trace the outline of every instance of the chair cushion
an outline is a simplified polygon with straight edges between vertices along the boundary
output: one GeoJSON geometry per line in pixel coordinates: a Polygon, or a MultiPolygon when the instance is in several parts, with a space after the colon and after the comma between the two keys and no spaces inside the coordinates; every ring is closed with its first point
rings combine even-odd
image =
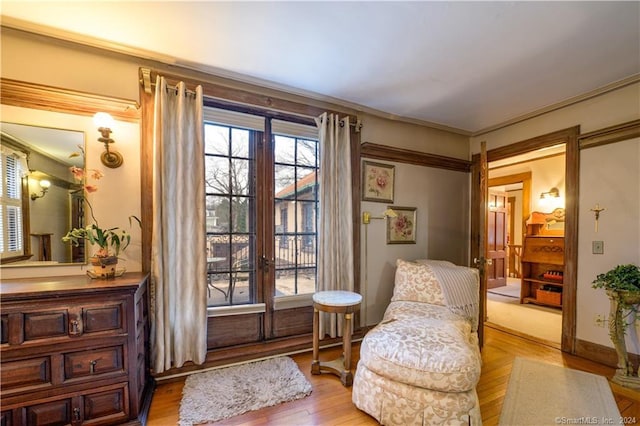
{"type": "Polygon", "coordinates": [[[467,322],[464,318],[452,312],[448,307],[444,306],[419,302],[403,301],[395,301],[390,303],[385,312],[382,321],[383,322],[393,319],[397,320],[406,319],[412,319],[425,317],[430,318],[435,318],[452,321],[457,321],[462,323],[467,322]]]}
{"type": "Polygon", "coordinates": [[[408,301],[421,302],[445,306],[445,299],[440,285],[428,264],[418,263],[398,259],[396,263],[397,268],[396,271],[392,301],[408,301]]]}
{"type": "Polygon", "coordinates": [[[472,338],[471,327],[467,321],[453,321],[449,319],[415,317],[408,319],[390,319],[382,322],[367,334],[361,344],[360,359],[370,370],[381,376],[414,386],[446,392],[462,392],[474,389],[479,379],[481,366],[481,358],[476,339],[472,338]]]}

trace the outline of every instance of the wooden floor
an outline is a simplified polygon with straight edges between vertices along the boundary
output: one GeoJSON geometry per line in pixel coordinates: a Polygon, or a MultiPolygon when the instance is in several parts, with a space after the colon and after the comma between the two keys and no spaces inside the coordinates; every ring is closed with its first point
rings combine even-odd
{"type": "MultiPolygon", "coordinates": [[[[337,377],[330,375],[311,376],[310,372],[311,352],[291,356],[314,387],[310,397],[253,412],[215,423],[218,425],[345,425],[377,425],[375,420],[355,407],[351,401],[351,388],[344,388],[337,377]]],[[[484,425],[497,425],[501,409],[514,357],[521,356],[536,359],[548,363],[591,372],[611,378],[614,372],[612,368],[570,355],[564,354],[557,349],[543,345],[491,328],[485,327],[485,345],[483,351],[483,363],[481,377],[477,389],[481,406],[481,411],[484,425]]],[[[147,425],[176,425],[179,418],[179,408],[184,380],[159,384],[152,401],[147,425]]],[[[637,424],[640,420],[640,393],[612,384],[612,389],[622,416],[627,419],[626,424],[637,424]]],[[[329,359],[341,353],[340,347],[321,351],[321,359],[329,359]]],[[[355,343],[353,348],[354,366],[359,355],[359,345],[355,343]]]]}

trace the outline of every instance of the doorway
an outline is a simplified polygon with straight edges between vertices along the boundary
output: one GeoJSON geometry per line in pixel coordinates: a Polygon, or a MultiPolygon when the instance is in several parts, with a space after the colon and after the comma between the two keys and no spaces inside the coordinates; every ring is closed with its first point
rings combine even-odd
{"type": "Polygon", "coordinates": [[[488,267],[487,292],[487,307],[486,326],[502,330],[555,347],[560,348],[562,331],[562,309],[532,304],[522,304],[522,255],[523,241],[527,231],[526,223],[530,216],[532,209],[536,210],[548,208],[537,205],[535,194],[532,198],[532,184],[537,188],[543,186],[551,178],[553,182],[564,181],[564,146],[558,146],[529,153],[525,156],[512,157],[496,164],[489,163],[489,174],[488,249],[487,258],[493,260],[492,265],[488,267]],[[495,253],[504,253],[501,257],[496,258],[495,253]],[[534,183],[533,176],[538,176],[538,181],[534,183]],[[501,244],[500,235],[505,235],[501,244]],[[507,174],[514,170],[519,172],[507,174]]]}
{"type": "MultiPolygon", "coordinates": [[[[485,254],[484,245],[487,240],[484,222],[486,207],[487,192],[483,193],[480,189],[488,190],[489,174],[487,164],[495,166],[501,161],[505,165],[516,165],[522,161],[518,156],[534,152],[541,149],[561,145],[565,146],[565,171],[564,175],[565,201],[564,239],[565,245],[563,253],[564,263],[564,285],[562,299],[561,349],[566,352],[573,353],[576,345],[575,332],[577,270],[576,266],[577,230],[578,160],[578,145],[579,125],[566,129],[492,149],[474,155],[472,163],[472,205],[474,206],[471,224],[472,236],[471,258],[482,260],[485,254]]],[[[486,279],[482,279],[481,284],[480,320],[485,320],[487,312],[487,290],[486,279]]],[[[537,200],[535,194],[549,189],[542,190],[538,184],[533,184],[529,198],[532,202],[537,200]]],[[[481,327],[478,334],[482,343],[484,337],[481,327]]],[[[512,172],[504,175],[516,173],[512,172]]]]}

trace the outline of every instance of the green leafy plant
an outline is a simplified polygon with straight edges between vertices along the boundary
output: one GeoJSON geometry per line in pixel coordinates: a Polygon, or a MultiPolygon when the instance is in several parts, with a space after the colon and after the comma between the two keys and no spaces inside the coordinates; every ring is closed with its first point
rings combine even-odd
{"type": "Polygon", "coordinates": [[[605,273],[597,275],[596,279],[592,283],[592,288],[602,288],[606,290],[621,291],[640,292],[640,268],[633,264],[623,264],[618,266],[605,273]]]}
{"type": "Polygon", "coordinates": [[[72,243],[76,247],[80,245],[80,240],[87,240],[91,245],[96,245],[100,248],[93,256],[100,257],[118,256],[120,252],[125,250],[130,243],[131,237],[128,232],[117,227],[106,229],[102,229],[95,223],[83,228],[72,228],[61,240],[72,243]]]}
{"type": "MultiPolygon", "coordinates": [[[[85,240],[92,245],[96,245],[100,248],[92,256],[103,259],[112,256],[117,257],[120,253],[126,249],[130,243],[131,239],[129,232],[118,227],[108,228],[104,228],[100,227],[94,214],[93,207],[85,195],[98,191],[97,185],[87,183],[88,177],[97,180],[103,178],[103,173],[95,169],[86,169],[73,166],[69,169],[75,179],[81,183],[83,195],[82,197],[83,201],[87,206],[93,223],[85,227],[74,228],[68,231],[66,235],[62,237],[62,241],[70,243],[77,247],[79,246],[81,241],[85,240]]],[[[78,146],[80,151],[70,155],[69,157],[84,156],[84,150],[82,146],[78,146]]],[[[130,226],[133,218],[140,224],[140,219],[135,216],[129,216],[130,226]]]]}

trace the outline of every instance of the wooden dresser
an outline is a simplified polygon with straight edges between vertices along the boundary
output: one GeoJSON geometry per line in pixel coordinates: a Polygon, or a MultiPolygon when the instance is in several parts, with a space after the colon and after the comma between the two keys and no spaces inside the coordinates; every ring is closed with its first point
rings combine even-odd
{"type": "Polygon", "coordinates": [[[4,280],[0,282],[1,354],[0,391],[1,425],[101,425],[126,423],[144,424],[150,403],[153,384],[150,374],[149,357],[148,275],[141,273],[128,273],[113,280],[93,280],[85,276],[74,276],[4,280]]]}

